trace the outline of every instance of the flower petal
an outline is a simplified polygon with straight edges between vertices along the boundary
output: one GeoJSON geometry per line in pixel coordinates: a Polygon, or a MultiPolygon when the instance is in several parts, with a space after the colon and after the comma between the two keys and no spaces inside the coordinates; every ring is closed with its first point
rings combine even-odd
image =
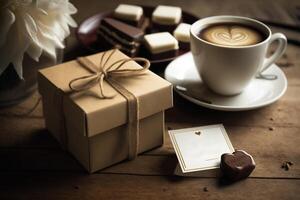
{"type": "Polygon", "coordinates": [[[50,35],[52,34],[48,33],[44,30],[40,28],[39,27],[38,38],[40,42],[43,40],[50,40],[54,43],[56,47],[60,48],[64,48],[66,46],[54,35],[50,35]]]}
{"type": "Polygon", "coordinates": [[[68,2],[68,12],[69,14],[73,14],[77,13],[77,9],[72,3],[68,2]]]}
{"type": "Polygon", "coordinates": [[[1,51],[0,58],[0,74],[3,72],[9,63],[13,63],[16,71],[21,79],[22,77],[22,69],[20,69],[20,65],[22,64],[23,56],[28,47],[30,43],[30,40],[24,32],[25,28],[24,20],[22,20],[22,15],[18,14],[15,14],[16,19],[15,22],[11,27],[7,35],[6,41],[2,47],[3,51],[1,51]]]}
{"type": "Polygon", "coordinates": [[[44,30],[55,35],[60,41],[63,41],[65,39],[66,35],[65,31],[62,28],[57,21],[54,21],[50,22],[45,20],[41,21],[41,19],[38,23],[38,26],[44,30]]]}
{"type": "Polygon", "coordinates": [[[70,35],[70,31],[67,20],[63,15],[57,17],[57,22],[62,29],[62,31],[63,29],[65,33],[64,38],[70,35]]]}
{"type": "Polygon", "coordinates": [[[23,59],[23,55],[25,54],[20,54],[20,57],[16,57],[12,62],[13,65],[15,70],[20,78],[20,79],[24,79],[23,76],[23,65],[22,67],[23,59]]]}
{"type": "Polygon", "coordinates": [[[24,53],[26,53],[37,62],[43,51],[56,60],[56,48],[64,48],[65,46],[63,43],[64,39],[70,34],[70,27],[76,27],[77,23],[70,15],[75,14],[77,10],[74,5],[67,0],[23,0],[22,5],[12,11],[6,9],[12,4],[18,3],[18,1],[12,0],[0,0],[0,46],[0,75],[11,62],[14,66],[21,79],[22,77],[22,65],[24,53]]]}
{"type": "Polygon", "coordinates": [[[6,9],[0,12],[0,23],[2,27],[0,33],[0,46],[2,46],[3,45],[5,41],[7,36],[7,32],[8,32],[11,26],[15,21],[15,16],[10,10],[6,9]]]}
{"type": "Polygon", "coordinates": [[[37,62],[39,61],[39,57],[41,56],[42,52],[42,48],[36,44],[34,43],[33,43],[28,47],[27,51],[26,51],[29,56],[37,62]]]}
{"type": "Polygon", "coordinates": [[[32,41],[38,44],[37,34],[37,30],[38,32],[37,26],[33,18],[27,13],[25,13],[24,16],[24,21],[28,36],[32,41]]]}
{"type": "Polygon", "coordinates": [[[50,56],[54,59],[56,59],[56,54],[55,43],[54,45],[53,41],[45,39],[41,39],[40,42],[40,47],[50,56]]]}
{"type": "Polygon", "coordinates": [[[74,28],[77,27],[77,24],[75,20],[69,15],[65,14],[64,16],[67,22],[70,26],[74,28]]]}

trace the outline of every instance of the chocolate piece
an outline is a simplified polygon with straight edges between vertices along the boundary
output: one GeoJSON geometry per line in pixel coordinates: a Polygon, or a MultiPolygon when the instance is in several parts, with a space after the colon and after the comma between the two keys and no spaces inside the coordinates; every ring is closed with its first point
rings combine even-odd
{"type": "Polygon", "coordinates": [[[220,167],[223,174],[225,178],[229,180],[234,181],[240,180],[248,177],[254,169],[255,167],[255,163],[252,156],[246,152],[242,150],[237,150],[231,154],[227,153],[222,155],[221,158],[221,162],[220,167]]]}
{"type": "Polygon", "coordinates": [[[144,36],[145,46],[148,51],[150,55],[148,56],[152,59],[161,59],[169,57],[174,57],[177,55],[179,46],[178,47],[178,42],[170,33],[166,32],[160,32],[162,33],[158,33],[148,34],[144,36]]]}
{"type": "Polygon", "coordinates": [[[152,15],[152,21],[159,24],[170,25],[180,24],[179,23],[180,21],[182,16],[182,12],[180,7],[171,6],[167,6],[159,5],[154,11],[152,15]]]}
{"type": "Polygon", "coordinates": [[[104,18],[101,22],[98,32],[100,36],[103,39],[113,47],[117,47],[125,53],[130,56],[135,56],[138,52],[138,48],[139,50],[141,40],[144,34],[142,30],[124,23],[120,21],[110,18],[104,18]]]}
{"type": "Polygon", "coordinates": [[[139,6],[134,5],[122,4],[121,4],[114,10],[113,17],[116,18],[116,19],[128,24],[142,29],[143,30],[145,30],[149,24],[149,19],[144,16],[143,12],[143,8],[139,6]]]}
{"type": "Polygon", "coordinates": [[[136,21],[128,20],[124,19],[120,19],[116,17],[113,17],[116,19],[129,25],[142,29],[143,31],[147,30],[145,29],[148,28],[149,24],[150,24],[149,19],[143,16],[140,20],[136,21]]]}
{"type": "Polygon", "coordinates": [[[125,39],[129,41],[135,41],[140,39],[143,37],[144,33],[142,30],[119,21],[111,18],[105,18],[101,21],[101,25],[99,26],[107,28],[112,32],[125,39]]]}
{"type": "Polygon", "coordinates": [[[172,32],[177,26],[181,21],[182,16],[182,12],[180,7],[168,6],[159,5],[154,11],[152,15],[152,24],[151,24],[153,32],[165,31],[172,32]]]}
{"type": "Polygon", "coordinates": [[[146,32],[150,25],[150,19],[145,17],[143,23],[142,22],[141,26],[138,26],[139,28],[145,32],[146,32]]]}
{"type": "Polygon", "coordinates": [[[114,16],[120,19],[122,19],[130,21],[138,21],[142,18],[143,14],[143,8],[140,6],[125,4],[120,4],[114,11],[114,16]]]}
{"type": "Polygon", "coordinates": [[[178,27],[174,30],[173,34],[175,38],[179,41],[179,45],[181,49],[190,49],[190,29],[191,25],[190,24],[182,23],[177,26],[178,27]]]}
{"type": "Polygon", "coordinates": [[[162,33],[157,33],[149,34],[145,35],[144,38],[146,46],[150,51],[150,52],[154,54],[168,51],[173,50],[177,50],[178,48],[178,42],[170,33],[166,32],[160,32],[162,33]]]}

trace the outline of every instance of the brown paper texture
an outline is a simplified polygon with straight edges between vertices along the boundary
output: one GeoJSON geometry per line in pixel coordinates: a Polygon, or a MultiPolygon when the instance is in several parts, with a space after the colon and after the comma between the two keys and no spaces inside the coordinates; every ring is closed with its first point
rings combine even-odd
{"type": "MultiPolygon", "coordinates": [[[[128,158],[128,141],[126,129],[127,113],[127,103],[124,97],[119,94],[110,86],[105,82],[105,91],[110,94],[117,94],[113,99],[100,99],[96,96],[99,88],[94,87],[87,91],[75,93],[71,93],[68,85],[71,80],[78,77],[89,74],[89,72],[75,61],[72,61],[41,70],[38,77],[39,89],[43,99],[43,108],[46,126],[58,141],[69,151],[73,154],[76,158],[89,172],[93,172],[124,160],[128,158]]],[[[139,102],[140,130],[139,153],[152,149],[163,144],[164,128],[164,110],[172,106],[172,89],[171,84],[152,72],[148,71],[145,75],[140,76],[117,79],[120,84],[136,96],[139,102]]],[[[113,62],[119,59],[128,57],[118,50],[109,62],[113,62]]],[[[96,64],[99,62],[101,53],[87,57],[96,64]]],[[[130,62],[124,67],[137,68],[142,67],[135,62],[130,62]]]]}
{"type": "MultiPolygon", "coordinates": [[[[100,99],[96,97],[100,89],[96,86],[86,91],[68,94],[68,97],[72,100],[67,104],[62,106],[69,111],[70,102],[74,102],[81,110],[85,114],[87,126],[86,134],[90,137],[126,123],[127,105],[125,98],[114,90],[110,85],[105,82],[104,85],[105,91],[109,94],[117,94],[113,99],[100,99]]],[[[139,112],[140,120],[160,111],[164,110],[172,106],[172,88],[170,83],[150,71],[149,70],[146,74],[134,77],[122,78],[117,79],[118,82],[136,96],[139,102],[140,111],[139,112]]],[[[56,66],[40,70],[39,75],[39,90],[41,94],[52,98],[58,88],[66,93],[71,93],[68,85],[71,80],[91,73],[75,61],[71,61],[56,66]],[[49,89],[49,85],[53,85],[51,89],[49,89]]],[[[124,58],[129,58],[118,50],[114,55],[110,60],[108,64],[124,58]]],[[[99,65],[100,55],[101,53],[86,57],[94,63],[94,64],[99,65]]],[[[134,68],[139,68],[142,66],[133,61],[125,64],[123,67],[134,68]]]]}

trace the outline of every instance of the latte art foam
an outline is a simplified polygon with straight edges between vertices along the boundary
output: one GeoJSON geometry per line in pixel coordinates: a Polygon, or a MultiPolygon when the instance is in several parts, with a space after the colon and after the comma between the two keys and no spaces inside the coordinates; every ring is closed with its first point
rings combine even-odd
{"type": "Polygon", "coordinates": [[[217,25],[214,25],[207,28],[202,31],[201,30],[200,37],[203,39],[209,42],[221,45],[228,46],[245,46],[257,44],[263,40],[263,35],[258,31],[250,27],[245,26],[236,24],[221,24],[217,25]]]}

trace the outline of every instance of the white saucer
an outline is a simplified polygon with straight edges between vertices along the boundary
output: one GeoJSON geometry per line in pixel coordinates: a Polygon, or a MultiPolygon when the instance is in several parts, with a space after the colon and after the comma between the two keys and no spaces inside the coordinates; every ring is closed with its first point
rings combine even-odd
{"type": "Polygon", "coordinates": [[[287,80],[284,73],[282,71],[276,64],[274,64],[262,74],[276,75],[278,79],[274,80],[254,79],[241,94],[233,96],[224,96],[216,94],[206,88],[197,72],[192,56],[191,52],[189,52],[172,61],[167,67],[165,71],[165,79],[172,83],[176,92],[186,99],[198,105],[211,109],[229,111],[238,111],[256,109],[271,104],[280,98],[285,92],[287,88],[287,80]]]}

